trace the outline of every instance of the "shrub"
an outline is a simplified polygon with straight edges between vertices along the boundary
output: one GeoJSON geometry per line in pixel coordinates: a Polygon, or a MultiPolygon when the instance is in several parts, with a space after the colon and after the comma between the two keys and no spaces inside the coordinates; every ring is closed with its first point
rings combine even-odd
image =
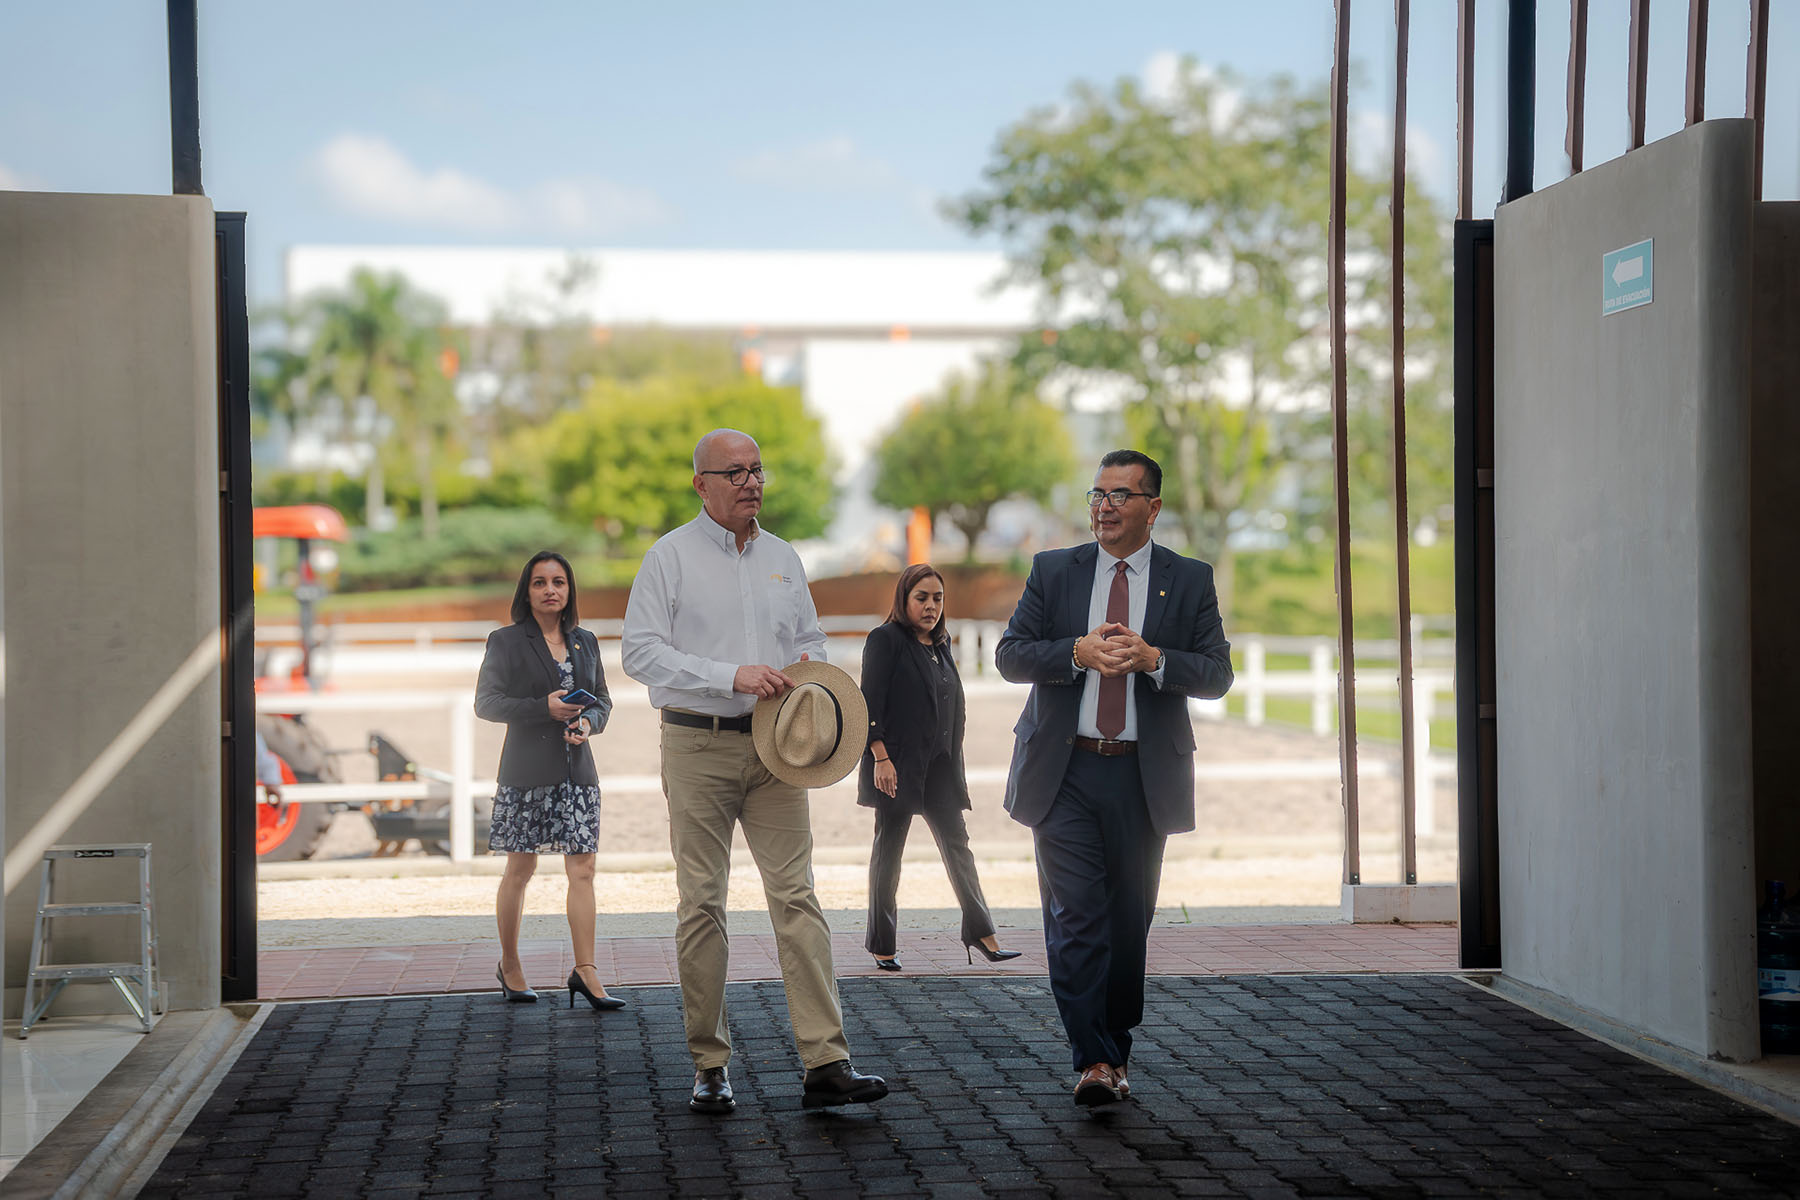
{"type": "Polygon", "coordinates": [[[403,519],[393,530],[382,532],[359,530],[340,553],[339,590],[347,592],[417,587],[513,582],[526,559],[541,549],[553,549],[571,557],[586,552],[595,539],[591,533],[570,527],[545,509],[501,509],[476,507],[442,512],[438,537],[423,539],[418,518],[403,519]]]}

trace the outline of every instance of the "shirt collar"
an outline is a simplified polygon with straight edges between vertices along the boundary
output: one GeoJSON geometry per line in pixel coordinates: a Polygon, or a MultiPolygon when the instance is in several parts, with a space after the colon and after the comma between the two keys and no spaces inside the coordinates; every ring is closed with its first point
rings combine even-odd
{"type": "MultiPolygon", "coordinates": [[[[735,534],[715,521],[706,510],[702,507],[698,520],[703,533],[712,540],[721,545],[735,555],[740,553],[735,534]]],[[[753,518],[745,545],[745,551],[759,537],[761,532],[759,523],[753,518]]]]}
{"type": "Polygon", "coordinates": [[[1154,545],[1153,539],[1147,539],[1143,546],[1122,560],[1113,555],[1102,545],[1096,542],[1104,568],[1109,571],[1117,569],[1112,564],[1123,560],[1127,565],[1130,573],[1134,575],[1142,575],[1147,569],[1154,545]]]}

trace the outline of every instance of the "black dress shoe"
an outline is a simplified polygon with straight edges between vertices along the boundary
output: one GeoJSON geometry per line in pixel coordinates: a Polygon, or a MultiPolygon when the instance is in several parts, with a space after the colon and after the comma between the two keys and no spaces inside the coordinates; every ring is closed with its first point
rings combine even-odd
{"type": "Polygon", "coordinates": [[[874,962],[877,969],[885,971],[902,971],[902,966],[897,957],[884,957],[874,956],[874,962]]]}
{"type": "Polygon", "coordinates": [[[979,951],[990,962],[998,962],[1013,959],[1021,956],[1022,952],[1014,950],[992,950],[979,942],[967,942],[966,946],[968,962],[972,965],[973,953],[979,951]]]}
{"type": "Polygon", "coordinates": [[[708,1114],[728,1114],[734,1110],[735,1102],[725,1067],[697,1069],[689,1106],[692,1111],[708,1114]]]}
{"type": "Polygon", "coordinates": [[[576,994],[584,995],[593,1009],[607,1011],[626,1008],[626,1002],[615,997],[598,995],[586,986],[580,976],[578,967],[570,976],[568,982],[570,1007],[573,1008],[576,994]]]}
{"type": "Polygon", "coordinates": [[[874,1102],[888,1095],[888,1087],[881,1077],[857,1073],[847,1059],[807,1070],[803,1085],[803,1108],[812,1108],[874,1102]]]}
{"type": "Polygon", "coordinates": [[[496,976],[505,999],[510,1002],[521,1003],[528,1003],[535,1002],[538,998],[537,993],[528,987],[521,989],[513,989],[506,983],[501,966],[497,965],[496,976]]]}

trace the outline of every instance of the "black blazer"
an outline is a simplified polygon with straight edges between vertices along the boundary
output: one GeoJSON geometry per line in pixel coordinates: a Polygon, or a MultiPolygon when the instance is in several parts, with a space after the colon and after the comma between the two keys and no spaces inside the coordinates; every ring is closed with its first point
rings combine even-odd
{"type": "MultiPolygon", "coordinates": [[[[1151,558],[1142,638],[1165,652],[1161,690],[1142,672],[1129,677],[1135,688],[1139,762],[1146,804],[1155,830],[1165,835],[1193,830],[1195,824],[1193,758],[1195,746],[1187,699],[1222,697],[1233,681],[1228,642],[1223,633],[1211,566],[1155,544],[1151,558]]],[[[1075,641],[1086,633],[1099,547],[1091,542],[1078,547],[1037,554],[1023,594],[996,651],[996,665],[1005,679],[1034,685],[1015,730],[1015,746],[1007,785],[1005,806],[1015,819],[1031,827],[1041,822],[1053,804],[1071,756],[1086,674],[1075,670],[1070,657],[1075,641]]]]}
{"type": "Polygon", "coordinates": [[[550,786],[568,779],[583,785],[598,785],[590,740],[605,728],[612,706],[599,659],[597,637],[578,626],[567,639],[576,685],[593,693],[598,701],[580,714],[589,720],[590,742],[572,749],[562,740],[563,724],[549,716],[546,700],[551,692],[560,688],[558,665],[534,619],[495,630],[488,638],[476,690],[475,711],[482,719],[506,724],[507,732],[497,775],[499,784],[523,788],[550,786]]]}
{"type": "MultiPolygon", "coordinates": [[[[864,648],[861,684],[870,715],[869,741],[882,740],[899,778],[895,796],[890,798],[873,785],[873,751],[865,751],[859,770],[859,805],[919,813],[925,805],[924,784],[939,717],[937,690],[917,645],[914,633],[892,620],[871,631],[864,648]]],[[[948,800],[970,809],[964,762],[965,709],[952,729],[953,795],[930,797],[934,805],[948,800]]],[[[952,660],[952,674],[960,693],[961,685],[952,660]]],[[[949,653],[947,645],[937,653],[949,653]]]]}

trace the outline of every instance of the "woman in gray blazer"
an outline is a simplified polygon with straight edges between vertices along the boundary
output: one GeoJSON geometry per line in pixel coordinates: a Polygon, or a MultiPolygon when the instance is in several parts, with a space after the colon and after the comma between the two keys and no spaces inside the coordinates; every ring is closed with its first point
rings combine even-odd
{"type": "Polygon", "coordinates": [[[859,773],[859,803],[877,810],[871,860],[866,946],[879,969],[896,971],[897,893],[902,853],[913,816],[923,815],[939,847],[962,912],[961,936],[970,962],[977,949],[991,962],[1017,957],[1020,952],[1000,950],[969,846],[964,810],[971,808],[964,769],[964,696],[944,622],[944,581],[930,564],[914,564],[900,574],[888,620],[871,632],[864,646],[861,684],[870,715],[869,745],[859,773]]]}
{"type": "Polygon", "coordinates": [[[594,634],[578,627],[576,585],[567,559],[554,551],[542,551],[530,558],[520,577],[511,608],[512,624],[489,635],[474,700],[478,717],[507,725],[497,779],[489,841],[490,852],[508,854],[498,891],[497,918],[502,957],[496,972],[503,996],[511,1002],[535,1002],[517,953],[525,892],[540,853],[562,854],[568,882],[566,905],[576,965],[568,980],[571,1007],[578,992],[597,1010],[623,1008],[624,1002],[608,995],[596,972],[594,879],[601,795],[589,739],[604,729],[611,709],[594,634]],[[577,703],[564,699],[580,691],[589,693],[577,703]]]}

